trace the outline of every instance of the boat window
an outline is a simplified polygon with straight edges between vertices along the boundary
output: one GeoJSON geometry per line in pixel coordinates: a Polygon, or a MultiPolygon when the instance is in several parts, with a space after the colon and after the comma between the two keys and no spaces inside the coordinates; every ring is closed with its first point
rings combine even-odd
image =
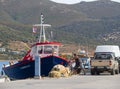
{"type": "Polygon", "coordinates": [[[59,47],[55,46],[54,45],[54,49],[57,49],[59,47]]]}
{"type": "Polygon", "coordinates": [[[58,52],[58,46],[54,46],[54,52],[58,52]]]}
{"type": "Polygon", "coordinates": [[[43,46],[39,46],[38,53],[41,54],[43,53],[43,46]]]}
{"type": "Polygon", "coordinates": [[[36,53],[37,47],[35,46],[33,47],[32,48],[30,54],[30,55],[34,55],[36,53]]]}
{"type": "Polygon", "coordinates": [[[53,50],[52,46],[44,46],[44,53],[46,54],[50,54],[54,51],[53,50]]]}

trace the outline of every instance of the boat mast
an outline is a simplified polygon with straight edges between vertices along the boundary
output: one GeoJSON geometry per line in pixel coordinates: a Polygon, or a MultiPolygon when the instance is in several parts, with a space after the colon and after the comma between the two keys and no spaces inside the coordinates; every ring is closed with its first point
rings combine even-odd
{"type": "Polygon", "coordinates": [[[40,33],[39,40],[39,44],[41,42],[45,42],[46,41],[45,30],[44,28],[47,27],[51,27],[51,25],[49,24],[44,24],[43,18],[44,20],[43,15],[42,13],[41,15],[41,23],[39,24],[35,24],[32,26],[38,27],[42,27],[40,28],[40,32],[39,35],[40,33]]]}

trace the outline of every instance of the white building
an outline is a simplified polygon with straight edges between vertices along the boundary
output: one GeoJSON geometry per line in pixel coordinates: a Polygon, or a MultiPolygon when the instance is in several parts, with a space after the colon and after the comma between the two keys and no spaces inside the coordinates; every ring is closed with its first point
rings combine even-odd
{"type": "Polygon", "coordinates": [[[7,50],[4,48],[0,48],[0,52],[5,52],[7,50]]]}

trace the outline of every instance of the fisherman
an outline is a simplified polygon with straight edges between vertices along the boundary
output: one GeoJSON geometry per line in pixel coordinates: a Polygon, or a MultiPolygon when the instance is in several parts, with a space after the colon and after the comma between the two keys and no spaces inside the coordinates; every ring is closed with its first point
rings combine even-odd
{"type": "Polygon", "coordinates": [[[73,74],[79,74],[81,70],[80,65],[81,67],[81,63],[77,54],[73,54],[73,58],[72,61],[75,62],[75,65],[73,69],[73,74]]]}

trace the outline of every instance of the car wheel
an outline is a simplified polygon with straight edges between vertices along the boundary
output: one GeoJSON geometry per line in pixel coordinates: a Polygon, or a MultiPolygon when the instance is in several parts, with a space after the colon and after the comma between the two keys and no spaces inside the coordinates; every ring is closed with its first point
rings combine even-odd
{"type": "Polygon", "coordinates": [[[116,74],[119,74],[119,67],[116,71],[116,74]]]}
{"type": "Polygon", "coordinates": [[[97,75],[100,75],[100,73],[101,72],[97,71],[97,75]]]}
{"type": "Polygon", "coordinates": [[[91,75],[95,75],[95,72],[92,68],[91,73],[91,75]]]}
{"type": "Polygon", "coordinates": [[[115,70],[113,68],[111,71],[111,75],[115,75],[115,70]]]}

